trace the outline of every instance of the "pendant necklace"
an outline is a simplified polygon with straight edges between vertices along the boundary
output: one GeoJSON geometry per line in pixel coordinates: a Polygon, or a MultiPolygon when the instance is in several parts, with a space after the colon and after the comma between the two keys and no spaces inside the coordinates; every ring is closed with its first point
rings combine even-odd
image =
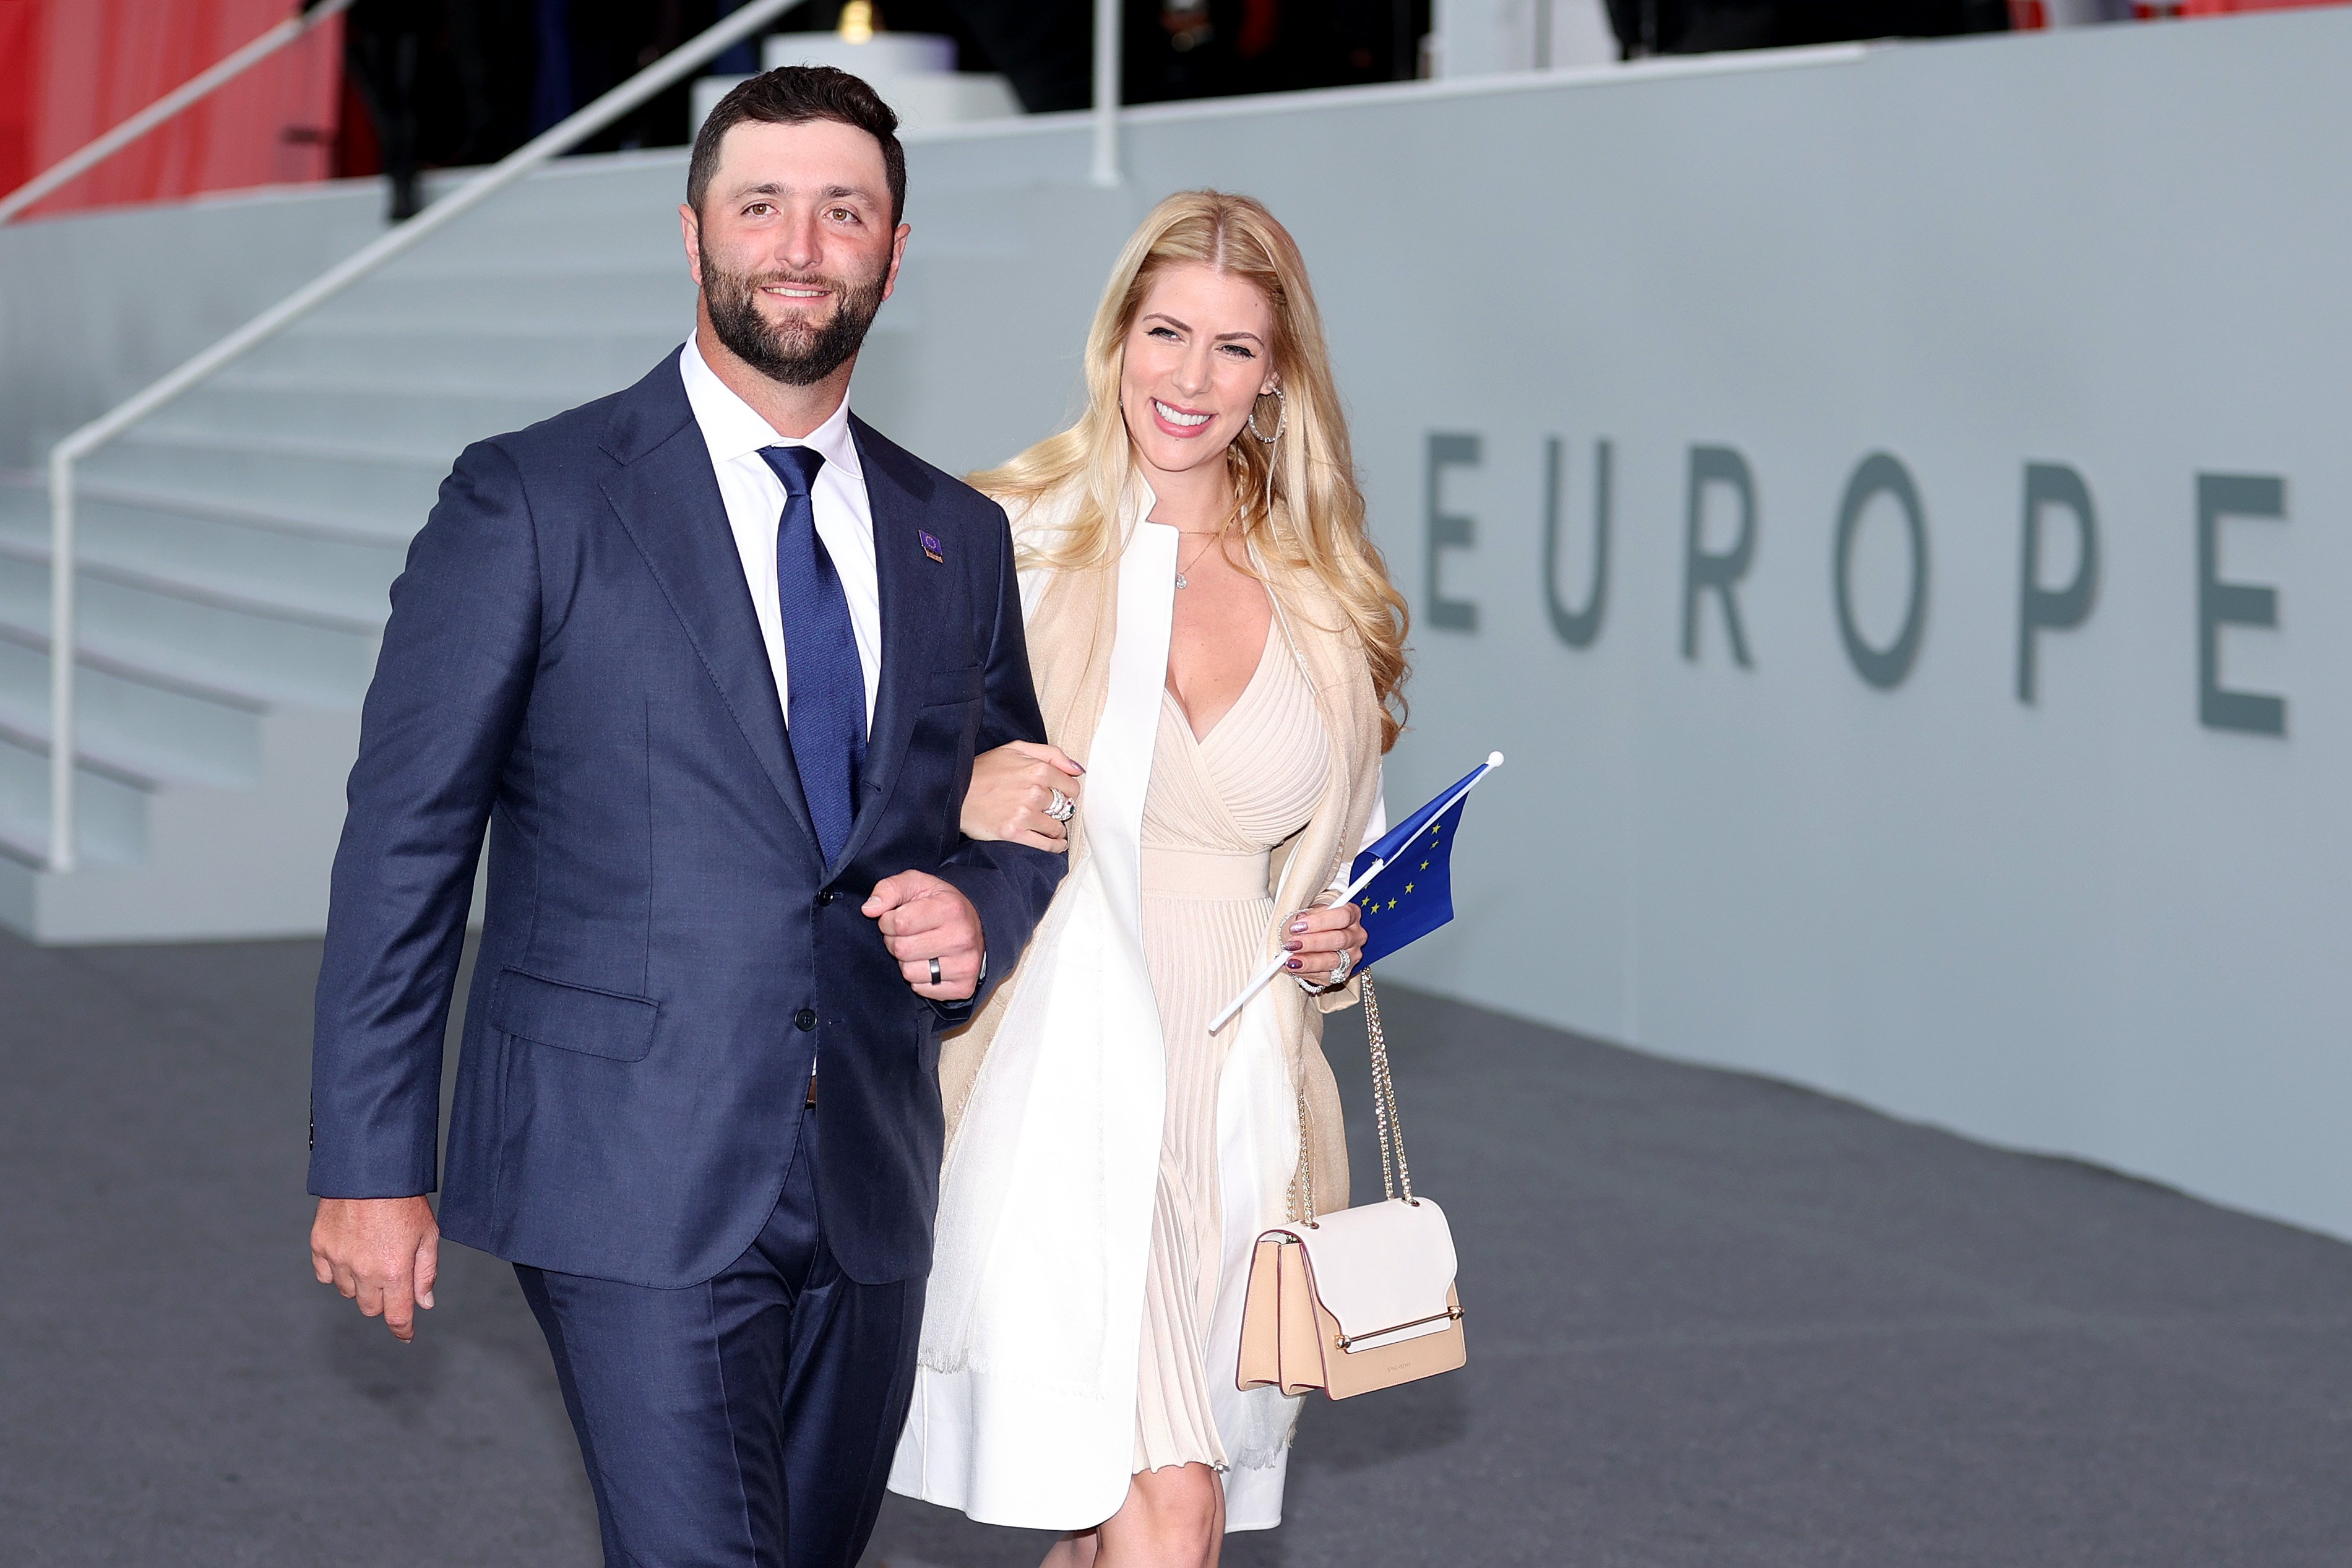
{"type": "MultiPolygon", "coordinates": [[[[1174,580],[1174,586],[1180,590],[1189,586],[1187,569],[1197,564],[1211,546],[1205,543],[1194,552],[1191,561],[1180,563],[1174,580]]],[[[1223,528],[1207,533],[1207,537],[1212,543],[1223,534],[1223,528]]]]}

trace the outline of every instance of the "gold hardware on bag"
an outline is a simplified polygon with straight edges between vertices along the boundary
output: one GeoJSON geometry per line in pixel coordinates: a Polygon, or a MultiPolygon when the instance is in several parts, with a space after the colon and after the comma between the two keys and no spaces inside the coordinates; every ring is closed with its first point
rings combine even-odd
{"type": "Polygon", "coordinates": [[[1457,1306],[1444,1312],[1357,1335],[1334,1339],[1334,1343],[1342,1350],[1350,1350],[1354,1344],[1400,1331],[1408,1328],[1418,1327],[1429,1322],[1443,1321],[1459,1321],[1464,1314],[1457,1306]]]}

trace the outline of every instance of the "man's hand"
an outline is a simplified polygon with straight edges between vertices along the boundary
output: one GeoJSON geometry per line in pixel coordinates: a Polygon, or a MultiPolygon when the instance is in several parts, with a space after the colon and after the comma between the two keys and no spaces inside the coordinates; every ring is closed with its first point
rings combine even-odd
{"type": "Polygon", "coordinates": [[[938,877],[909,869],[882,880],[861,909],[865,916],[877,919],[887,946],[915,994],[927,999],[951,1003],[970,999],[977,990],[984,949],[984,937],[978,911],[959,889],[938,877]],[[939,960],[940,984],[930,984],[932,959],[939,960]]]}
{"type": "Polygon", "coordinates": [[[415,1309],[431,1309],[437,1269],[438,1226],[427,1199],[420,1196],[363,1199],[320,1198],[310,1239],[315,1277],[357,1302],[364,1316],[383,1318],[392,1333],[404,1343],[413,1340],[415,1309]]]}

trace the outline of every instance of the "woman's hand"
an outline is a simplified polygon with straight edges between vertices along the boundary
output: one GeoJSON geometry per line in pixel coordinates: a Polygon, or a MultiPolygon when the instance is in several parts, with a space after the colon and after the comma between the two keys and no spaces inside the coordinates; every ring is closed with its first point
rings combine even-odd
{"type": "Polygon", "coordinates": [[[978,756],[960,815],[961,834],[973,840],[1010,841],[1053,852],[1067,852],[1067,825],[1047,814],[1056,791],[1075,805],[1080,795],[1084,767],[1052,744],[1014,742],[978,756]]]}
{"type": "Polygon", "coordinates": [[[1323,904],[1296,913],[1286,927],[1284,945],[1288,954],[1285,968],[1303,983],[1315,987],[1329,986],[1344,980],[1363,951],[1366,936],[1359,909],[1353,902],[1323,904]]]}

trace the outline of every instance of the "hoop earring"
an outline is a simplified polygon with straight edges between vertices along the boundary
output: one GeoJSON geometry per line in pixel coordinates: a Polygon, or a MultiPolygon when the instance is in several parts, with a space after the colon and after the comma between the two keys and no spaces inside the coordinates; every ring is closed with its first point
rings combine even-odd
{"type": "Polygon", "coordinates": [[[1262,444],[1273,446],[1286,427],[1286,397],[1278,384],[1271,390],[1278,404],[1276,432],[1269,436],[1261,433],[1255,422],[1255,403],[1247,419],[1247,427],[1251,435],[1262,444]]]}

